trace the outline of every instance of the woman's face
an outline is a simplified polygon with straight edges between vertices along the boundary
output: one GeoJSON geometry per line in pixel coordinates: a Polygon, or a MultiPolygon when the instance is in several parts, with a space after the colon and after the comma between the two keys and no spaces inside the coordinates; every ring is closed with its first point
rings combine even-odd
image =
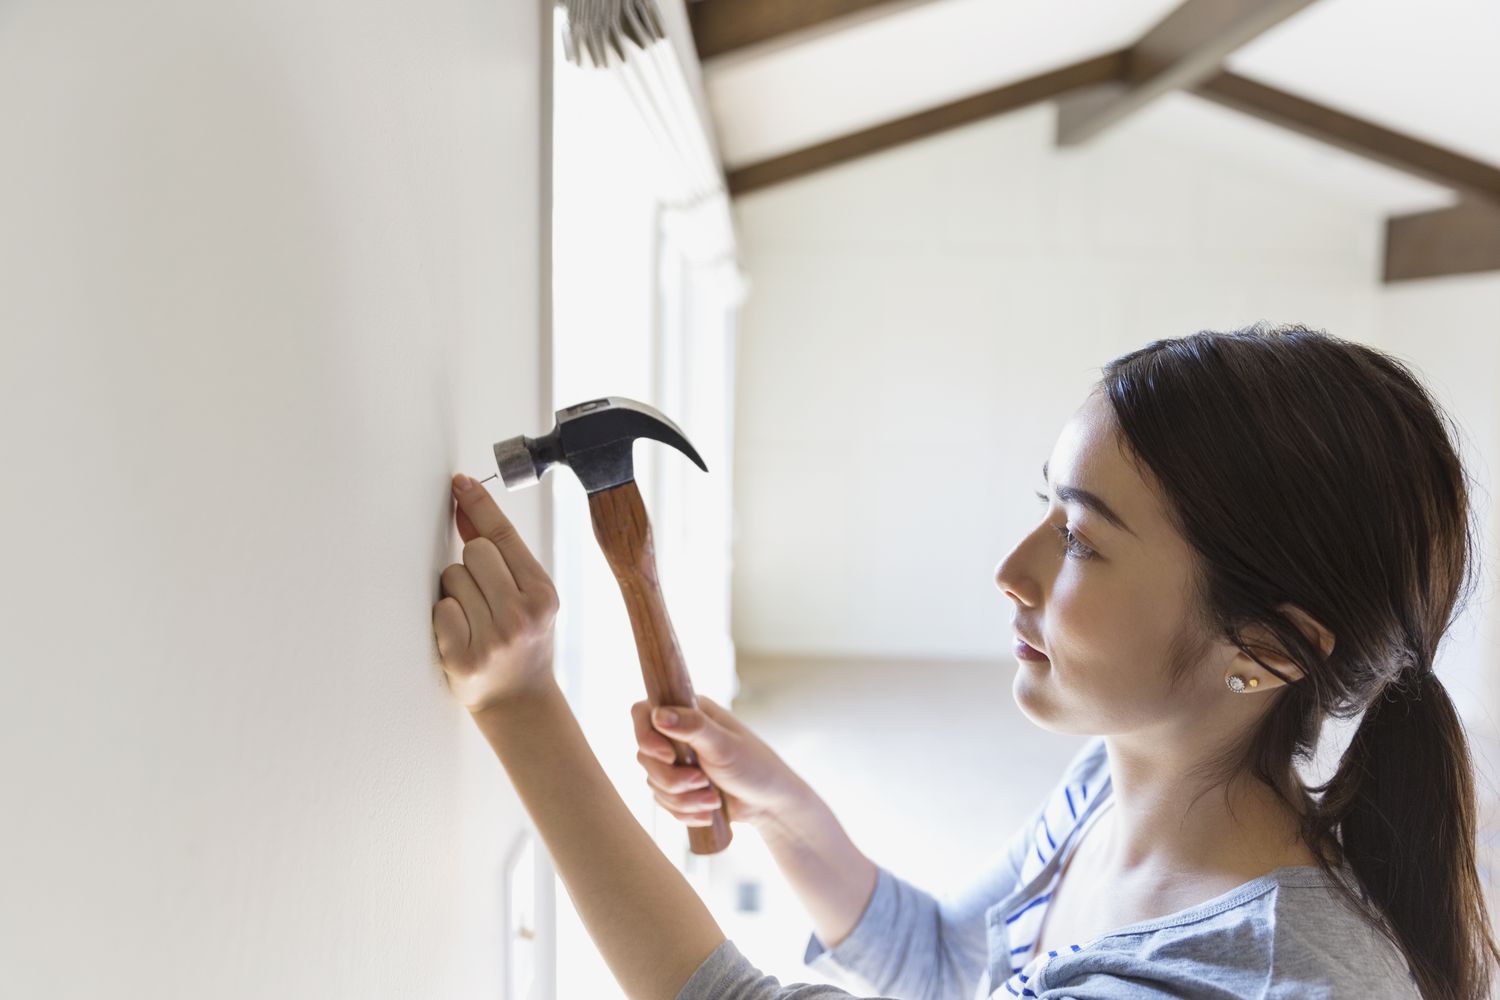
{"type": "Polygon", "coordinates": [[[1039,524],[1019,541],[997,567],[996,584],[1013,602],[1014,630],[1048,657],[1041,661],[1019,659],[1013,692],[1020,709],[1037,725],[1056,732],[1107,735],[1196,724],[1222,702],[1224,674],[1236,653],[1232,644],[1205,642],[1193,621],[1190,589],[1191,549],[1167,520],[1159,499],[1122,453],[1110,403],[1095,391],[1066,423],[1046,463],[1047,482],[1036,481],[1047,500],[1039,524]],[[1190,661],[1190,671],[1176,690],[1169,689],[1169,669],[1174,659],[1190,661]],[[1120,524],[1071,490],[1082,490],[1103,502],[1120,524]],[[1072,541],[1060,536],[1059,528],[1072,532],[1072,541]]]}

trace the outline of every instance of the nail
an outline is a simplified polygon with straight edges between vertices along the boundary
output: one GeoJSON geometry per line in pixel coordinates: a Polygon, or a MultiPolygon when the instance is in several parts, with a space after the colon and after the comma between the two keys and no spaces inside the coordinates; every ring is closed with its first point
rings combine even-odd
{"type": "Polygon", "coordinates": [[[460,473],[455,475],[454,480],[454,484],[456,489],[461,492],[468,491],[473,485],[473,480],[464,474],[460,473]]]}

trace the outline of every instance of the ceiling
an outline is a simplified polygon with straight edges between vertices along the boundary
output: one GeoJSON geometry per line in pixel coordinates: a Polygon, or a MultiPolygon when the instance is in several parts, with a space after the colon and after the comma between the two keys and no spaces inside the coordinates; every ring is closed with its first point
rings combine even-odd
{"type": "MultiPolygon", "coordinates": [[[[711,58],[703,64],[702,76],[725,168],[734,170],[899,117],[1133,44],[1180,4],[1181,0],[931,0],[893,4],[711,58]]],[[[1230,54],[1225,69],[1493,165],[1500,161],[1500,1],[1476,0],[1319,0],[1230,54]]],[[[1129,116],[1114,128],[1147,130],[1173,142],[1202,144],[1329,190],[1329,194],[1393,212],[1418,211],[1453,203],[1454,194],[1444,187],[1178,91],[1129,116]]]]}

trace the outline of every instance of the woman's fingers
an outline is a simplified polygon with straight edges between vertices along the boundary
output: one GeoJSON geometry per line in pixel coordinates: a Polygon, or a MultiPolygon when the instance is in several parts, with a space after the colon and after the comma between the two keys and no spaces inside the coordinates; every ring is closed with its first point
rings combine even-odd
{"type": "Polygon", "coordinates": [[[433,619],[436,638],[441,656],[446,660],[469,648],[471,640],[467,618],[460,603],[454,597],[443,597],[434,606],[433,619]]]}
{"type": "Polygon", "coordinates": [[[442,571],[440,578],[445,596],[455,599],[461,607],[465,618],[468,637],[466,648],[471,647],[491,632],[491,617],[488,603],[481,589],[464,564],[451,564],[442,571]]]}
{"type": "Polygon", "coordinates": [[[675,815],[681,813],[690,815],[710,811],[719,808],[721,804],[719,791],[712,787],[703,787],[680,793],[665,792],[648,781],[656,801],[675,815]]]}
{"type": "Polygon", "coordinates": [[[551,589],[552,582],[545,569],[530,551],[516,529],[483,485],[459,473],[453,480],[453,493],[461,510],[478,533],[492,542],[502,556],[512,575],[517,588],[522,591],[551,589]]]}
{"type": "Polygon", "coordinates": [[[711,813],[723,807],[723,799],[720,791],[710,785],[708,778],[699,767],[675,764],[675,753],[669,740],[653,727],[650,719],[652,707],[648,701],[642,700],[633,704],[631,708],[639,749],[636,757],[646,772],[648,784],[656,801],[675,818],[689,826],[709,826],[715,821],[711,813]]]}
{"type": "Polygon", "coordinates": [[[711,826],[715,821],[714,817],[701,813],[682,813],[671,810],[666,810],[673,816],[687,826],[711,826]]]}
{"type": "Polygon", "coordinates": [[[462,541],[467,542],[481,536],[461,506],[457,504],[456,495],[454,501],[454,510],[455,522],[462,541]]]}
{"type": "Polygon", "coordinates": [[[676,819],[690,826],[706,826],[714,823],[714,818],[708,814],[721,808],[723,803],[719,790],[711,786],[705,773],[699,767],[675,764],[675,754],[669,741],[654,728],[650,721],[651,705],[643,700],[631,705],[639,749],[636,757],[645,770],[648,784],[656,801],[676,819]]]}
{"type": "Polygon", "coordinates": [[[480,535],[464,545],[462,558],[471,575],[483,594],[499,632],[504,633],[520,599],[520,593],[516,581],[501,554],[489,538],[480,535]]]}
{"type": "Polygon", "coordinates": [[[636,757],[645,770],[648,782],[659,791],[670,794],[680,794],[708,785],[708,780],[702,770],[695,766],[670,764],[653,758],[639,751],[636,757]]]}

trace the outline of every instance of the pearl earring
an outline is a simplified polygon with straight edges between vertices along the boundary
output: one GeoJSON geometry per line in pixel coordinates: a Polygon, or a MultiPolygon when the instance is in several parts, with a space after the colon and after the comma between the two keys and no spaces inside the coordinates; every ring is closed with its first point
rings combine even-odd
{"type": "Polygon", "coordinates": [[[1245,693],[1247,687],[1245,679],[1239,675],[1231,675],[1225,679],[1230,690],[1237,694],[1245,693]]]}

